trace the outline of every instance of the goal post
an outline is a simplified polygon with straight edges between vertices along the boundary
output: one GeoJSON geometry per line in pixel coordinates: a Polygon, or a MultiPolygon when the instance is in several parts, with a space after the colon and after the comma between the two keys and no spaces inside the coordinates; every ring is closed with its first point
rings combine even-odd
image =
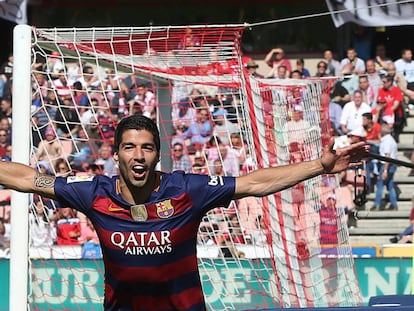
{"type": "MultiPolygon", "coordinates": [[[[30,156],[30,149],[31,117],[30,113],[31,91],[31,56],[32,30],[30,26],[24,25],[19,25],[14,28],[13,56],[19,61],[14,62],[13,73],[13,102],[12,147],[13,161],[28,165],[30,156]]],[[[28,227],[29,195],[25,193],[21,193],[13,191],[11,199],[11,222],[10,261],[10,291],[9,310],[14,311],[22,311],[27,310],[28,284],[29,267],[28,254],[28,240],[29,232],[28,227]]]]}
{"type": "MultiPolygon", "coordinates": [[[[136,113],[145,114],[157,122],[161,135],[161,169],[168,172],[178,167],[193,173],[240,176],[261,168],[291,164],[318,158],[329,137],[328,102],[321,99],[328,94],[332,80],[310,79],[298,80],[254,79],[245,72],[246,55],[242,55],[240,47],[245,25],[205,25],[199,26],[77,28],[50,29],[23,27],[25,36],[30,30],[30,40],[16,47],[13,104],[13,135],[18,135],[19,142],[13,145],[13,159],[55,175],[63,174],[57,164],[65,164],[68,174],[81,178],[98,173],[113,174],[105,165],[104,150],[113,143],[114,128],[122,117],[136,113]],[[190,167],[177,166],[175,153],[180,147],[188,158],[190,167]],[[211,127],[204,132],[193,132],[192,126],[199,123],[211,127]],[[27,127],[31,116],[30,127],[24,130],[30,137],[20,135],[23,128],[19,118],[25,118],[27,127]],[[21,91],[32,88],[28,95],[21,91]],[[56,148],[44,148],[45,143],[56,148]]],[[[252,309],[295,307],[358,306],[361,300],[350,247],[341,189],[336,175],[323,175],[271,196],[231,201],[229,206],[215,208],[203,218],[198,235],[198,258],[200,277],[209,310],[252,309]],[[334,198],[338,205],[328,208],[327,202],[334,198]]],[[[11,291],[21,296],[9,300],[28,301],[32,309],[54,309],[93,310],[101,308],[103,295],[103,266],[101,258],[85,259],[83,241],[69,247],[56,243],[34,247],[30,226],[30,240],[11,240],[18,248],[18,265],[10,273],[11,291]],[[21,259],[30,260],[29,270],[22,276],[21,259]],[[28,292],[21,292],[22,283],[28,284],[28,292]],[[21,243],[29,245],[28,249],[21,248],[21,243]]],[[[12,210],[24,210],[26,216],[16,220],[17,212],[12,219],[12,229],[30,216],[32,226],[38,224],[35,201],[31,199],[28,209],[22,209],[22,201],[12,210]]],[[[55,203],[39,198],[45,214],[41,223],[56,231],[55,203]]],[[[79,215],[82,227],[88,221],[79,215]]]]}

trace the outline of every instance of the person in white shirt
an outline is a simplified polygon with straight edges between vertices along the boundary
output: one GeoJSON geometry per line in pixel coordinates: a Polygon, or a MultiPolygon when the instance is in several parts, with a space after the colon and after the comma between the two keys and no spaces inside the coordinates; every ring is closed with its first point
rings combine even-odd
{"type": "Polygon", "coordinates": [[[344,134],[346,134],[351,131],[357,128],[362,126],[362,119],[363,121],[362,115],[367,112],[371,112],[371,107],[366,103],[362,102],[363,95],[360,90],[356,90],[353,95],[353,100],[344,105],[342,112],[340,124],[341,124],[341,129],[344,134]]]}
{"type": "Polygon", "coordinates": [[[403,49],[402,53],[401,58],[395,61],[395,65],[397,73],[402,73],[404,77],[407,82],[407,88],[411,90],[414,90],[414,63],[412,60],[412,50],[410,49],[403,49]]]}

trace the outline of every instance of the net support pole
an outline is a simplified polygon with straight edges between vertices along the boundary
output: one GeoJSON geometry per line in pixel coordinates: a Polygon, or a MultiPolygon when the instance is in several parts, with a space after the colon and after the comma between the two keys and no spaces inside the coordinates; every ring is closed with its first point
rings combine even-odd
{"type": "MultiPolygon", "coordinates": [[[[31,133],[30,120],[31,96],[31,27],[27,25],[18,25],[14,28],[13,39],[13,55],[14,59],[13,74],[13,88],[12,99],[13,103],[12,126],[12,153],[13,161],[25,164],[29,164],[30,150],[30,137],[31,133]]],[[[14,311],[26,311],[28,307],[28,210],[29,194],[12,191],[11,202],[11,239],[10,246],[10,279],[9,310],[14,311]]]]}

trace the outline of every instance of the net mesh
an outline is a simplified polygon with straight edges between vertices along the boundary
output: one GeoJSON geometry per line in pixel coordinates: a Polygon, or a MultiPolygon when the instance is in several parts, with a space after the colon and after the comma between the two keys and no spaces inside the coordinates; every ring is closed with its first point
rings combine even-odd
{"type": "MultiPolygon", "coordinates": [[[[260,168],[290,164],[318,158],[330,135],[327,101],[322,100],[329,90],[332,80],[255,80],[243,69],[247,58],[239,51],[244,25],[215,26],[69,29],[33,29],[33,49],[32,156],[31,164],[44,172],[59,175],[88,176],[92,174],[117,175],[117,167],[111,156],[114,130],[118,121],[126,115],[140,113],[154,119],[159,125],[161,136],[161,169],[168,171],[179,169],[200,174],[240,176],[260,168]],[[181,148],[186,160],[177,160],[176,153],[181,148]]],[[[301,183],[292,188],[265,198],[246,198],[232,202],[230,206],[218,207],[207,214],[200,225],[198,251],[200,274],[208,307],[212,310],[247,309],[300,306],[353,306],[361,304],[348,237],[343,197],[344,189],[340,188],[337,176],[324,175],[301,183]]],[[[55,202],[34,196],[31,206],[31,309],[101,309],[103,293],[103,269],[99,251],[92,234],[85,216],[72,211],[68,221],[63,221],[61,208],[57,210],[55,202]],[[80,236],[70,246],[59,243],[59,238],[69,228],[79,230],[80,236]],[[39,232],[50,231],[50,238],[35,245],[39,232]]]]}

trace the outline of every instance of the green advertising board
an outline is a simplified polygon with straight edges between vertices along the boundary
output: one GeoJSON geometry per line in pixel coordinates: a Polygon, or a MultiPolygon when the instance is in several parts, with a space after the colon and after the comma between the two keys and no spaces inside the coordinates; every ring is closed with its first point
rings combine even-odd
{"type": "MultiPolygon", "coordinates": [[[[30,288],[32,309],[45,310],[79,309],[84,310],[102,310],[103,285],[103,261],[89,260],[32,260],[32,287],[30,288]]],[[[269,282],[272,276],[265,267],[271,266],[268,260],[245,260],[236,262],[222,259],[214,259],[210,260],[203,260],[203,273],[201,277],[206,298],[213,307],[222,309],[228,305],[240,309],[252,309],[258,305],[266,305],[270,307],[278,307],[269,294],[275,290],[270,286],[275,282],[269,282]],[[232,301],[227,301],[225,297],[227,292],[240,293],[236,295],[227,295],[232,301]],[[241,277],[247,273],[250,278],[241,277]],[[260,278],[256,272],[260,270],[260,278]],[[254,296],[254,292],[262,294],[254,296]]],[[[356,258],[355,263],[362,297],[366,304],[370,296],[389,294],[411,294],[411,258],[356,258]]],[[[0,264],[0,273],[4,278],[0,285],[0,311],[8,311],[9,281],[9,260],[1,259],[0,264]]]]}

